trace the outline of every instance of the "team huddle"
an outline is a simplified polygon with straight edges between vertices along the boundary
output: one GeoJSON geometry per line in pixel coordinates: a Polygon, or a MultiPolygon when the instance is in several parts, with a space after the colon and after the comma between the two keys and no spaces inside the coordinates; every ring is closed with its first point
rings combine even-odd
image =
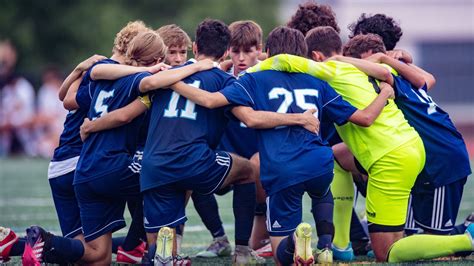
{"type": "Polygon", "coordinates": [[[140,21],[130,22],[116,34],[110,58],[95,55],[78,64],[61,86],[59,97],[69,111],[60,140],[48,169],[48,177],[63,237],[55,236],[37,225],[26,229],[26,237],[19,237],[9,228],[0,227],[0,263],[14,256],[22,256],[23,265],[39,265],[43,263],[109,265],[115,252],[117,263],[156,265],[190,265],[190,258],[180,256],[186,220],[185,208],[190,198],[213,240],[207,249],[198,253],[198,257],[233,256],[233,265],[265,264],[265,257],[273,257],[278,265],[307,265],[354,260],[357,255],[374,256],[377,261],[401,262],[469,254],[474,250],[474,216],[470,215],[463,224],[455,225],[466,179],[472,173],[465,143],[446,112],[439,107],[427,93],[436,85],[434,76],[418,67],[409,53],[395,48],[403,32],[393,19],[382,14],[371,16],[362,15],[351,27],[352,35],[346,44],[342,43],[334,13],[329,6],[309,2],[301,5],[286,26],[278,26],[270,32],[263,47],[261,26],[252,21],[236,21],[228,26],[219,20],[206,19],[197,26],[194,43],[179,26],[172,24],[153,30],[140,21]],[[232,250],[220,217],[215,194],[222,195],[233,191],[233,211],[235,222],[235,244],[232,250]],[[354,213],[354,183],[359,194],[366,197],[366,227],[354,213]],[[305,192],[310,196],[315,228],[303,220],[302,198],[305,192]],[[113,233],[125,227],[124,211],[127,206],[133,220],[125,237],[112,237],[113,233]],[[317,233],[317,246],[313,250],[311,243],[313,230],[317,233]],[[188,48],[192,48],[194,59],[187,60],[188,48]]]}

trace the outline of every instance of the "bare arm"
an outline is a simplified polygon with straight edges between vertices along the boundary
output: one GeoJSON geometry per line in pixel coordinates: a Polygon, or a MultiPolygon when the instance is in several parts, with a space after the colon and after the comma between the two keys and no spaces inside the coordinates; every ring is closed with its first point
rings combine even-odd
{"type": "Polygon", "coordinates": [[[387,51],[387,55],[397,60],[400,60],[408,64],[409,64],[413,63],[413,59],[410,53],[402,49],[395,49],[391,51],[387,51]]]}
{"type": "Polygon", "coordinates": [[[418,71],[406,64],[396,59],[382,53],[379,53],[373,56],[373,57],[377,59],[380,63],[384,63],[392,67],[402,76],[416,88],[420,88],[424,86],[425,84],[425,80],[424,76],[419,73],[418,71]]]}
{"type": "Polygon", "coordinates": [[[194,102],[199,105],[203,106],[207,108],[212,109],[224,106],[230,104],[224,95],[219,92],[212,93],[202,89],[191,86],[183,82],[179,82],[172,85],[171,88],[172,89],[184,97],[194,102]]]}
{"type": "Polygon", "coordinates": [[[63,82],[60,87],[59,94],[59,98],[62,102],[66,96],[67,92],[74,81],[80,78],[83,72],[90,68],[93,64],[97,62],[106,58],[105,56],[97,55],[93,55],[76,66],[76,67],[68,76],[63,82]]]}
{"type": "Polygon", "coordinates": [[[66,110],[74,110],[79,108],[79,106],[76,100],[76,96],[81,82],[82,80],[82,74],[79,78],[74,81],[68,90],[66,95],[64,99],[63,100],[63,105],[66,110]]]}
{"type": "Polygon", "coordinates": [[[213,68],[215,65],[212,60],[205,59],[189,65],[179,68],[159,72],[151,76],[143,78],[140,84],[139,89],[142,93],[161,88],[169,86],[197,72],[207,70],[213,68]]]}
{"type": "Polygon", "coordinates": [[[239,106],[232,109],[232,113],[241,121],[246,125],[251,128],[263,129],[274,128],[280,126],[301,126],[313,133],[319,133],[319,121],[313,114],[317,111],[314,109],[307,110],[303,113],[299,113],[285,114],[275,112],[261,111],[256,111],[249,107],[243,106],[239,106]]]}
{"type": "Polygon", "coordinates": [[[373,123],[380,114],[384,107],[388,98],[393,98],[394,94],[393,88],[388,84],[382,82],[380,85],[381,91],[377,98],[368,106],[362,110],[357,110],[349,119],[349,121],[360,126],[364,127],[368,127],[373,124],[373,123]]]}
{"type": "Polygon", "coordinates": [[[169,66],[163,63],[158,64],[150,67],[138,67],[126,65],[114,64],[103,64],[97,65],[92,69],[91,74],[91,80],[115,80],[125,76],[134,74],[142,72],[146,72],[155,73],[169,68],[169,66]]]}
{"type": "Polygon", "coordinates": [[[361,71],[372,77],[381,81],[384,81],[390,84],[393,84],[393,78],[389,70],[386,68],[375,63],[370,62],[366,60],[356,58],[340,56],[336,56],[331,58],[339,61],[351,64],[358,68],[361,71]]]}
{"type": "Polygon", "coordinates": [[[116,128],[129,123],[134,119],[144,112],[148,109],[146,105],[140,99],[136,99],[124,107],[105,114],[102,116],[92,121],[87,118],[84,119],[84,123],[81,125],[80,130],[81,139],[84,140],[87,138],[90,133],[101,131],[109,129],[116,128]]]}
{"type": "Polygon", "coordinates": [[[420,74],[423,75],[427,85],[427,89],[429,89],[433,88],[436,83],[436,79],[435,78],[432,74],[417,66],[413,64],[410,64],[408,65],[420,74]]]}

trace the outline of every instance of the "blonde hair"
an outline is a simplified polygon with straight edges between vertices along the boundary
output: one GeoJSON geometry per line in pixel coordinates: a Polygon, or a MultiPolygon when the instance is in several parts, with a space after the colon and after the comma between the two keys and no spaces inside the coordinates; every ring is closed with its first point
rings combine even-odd
{"type": "Polygon", "coordinates": [[[163,59],[166,54],[167,49],[164,43],[159,34],[151,30],[147,30],[149,31],[139,33],[130,43],[129,47],[125,55],[125,62],[127,65],[138,66],[147,66],[155,64],[163,59]]]}
{"type": "Polygon", "coordinates": [[[178,26],[175,24],[171,24],[169,25],[165,25],[156,30],[163,40],[166,46],[169,48],[174,47],[172,46],[180,47],[184,46],[189,49],[191,46],[191,40],[187,33],[178,26]]]}
{"type": "Polygon", "coordinates": [[[117,33],[115,38],[114,41],[114,46],[112,50],[113,53],[117,53],[121,55],[125,55],[126,52],[131,41],[136,37],[138,33],[150,30],[145,24],[143,21],[138,20],[136,21],[130,22],[117,33]]]}

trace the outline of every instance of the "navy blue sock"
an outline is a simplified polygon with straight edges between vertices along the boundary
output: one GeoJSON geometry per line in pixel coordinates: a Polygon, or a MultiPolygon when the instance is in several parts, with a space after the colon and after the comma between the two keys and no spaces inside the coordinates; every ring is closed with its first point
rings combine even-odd
{"type": "Polygon", "coordinates": [[[81,241],[76,239],[67,238],[56,236],[52,236],[51,241],[51,247],[45,247],[44,257],[44,261],[48,263],[64,264],[67,263],[74,263],[81,259],[84,253],[84,247],[81,241]]]}
{"type": "Polygon", "coordinates": [[[331,247],[334,234],[333,214],[334,204],[333,197],[330,189],[325,196],[321,198],[312,197],[312,213],[315,221],[318,238],[317,248],[322,249],[326,247],[331,247]]]}
{"type": "Polygon", "coordinates": [[[132,205],[136,205],[130,209],[129,207],[130,211],[133,211],[132,216],[132,221],[129,230],[123,243],[122,248],[126,251],[132,250],[136,247],[141,244],[143,239],[146,239],[146,234],[143,223],[143,207],[142,202],[140,197],[140,200],[132,201],[128,201],[127,204],[132,205]]]}
{"type": "Polygon", "coordinates": [[[248,246],[248,241],[249,241],[253,225],[254,214],[256,203],[256,190],[255,183],[248,183],[244,184],[234,184],[233,205],[233,209],[235,220],[235,244],[238,245],[248,246]]]}
{"type": "Polygon", "coordinates": [[[12,248],[11,248],[9,256],[20,256],[23,254],[26,241],[26,239],[25,237],[21,237],[20,239],[19,237],[17,242],[13,244],[12,248]]]}
{"type": "Polygon", "coordinates": [[[464,234],[467,228],[464,224],[464,223],[457,225],[453,227],[454,228],[450,231],[450,235],[455,235],[464,234]]]}
{"type": "Polygon", "coordinates": [[[123,246],[122,245],[124,242],[126,237],[124,236],[122,237],[113,237],[112,240],[112,251],[115,255],[117,253],[118,249],[119,246],[123,246]]]}
{"type": "Polygon", "coordinates": [[[279,262],[283,265],[291,265],[293,264],[294,250],[294,244],[293,235],[290,235],[282,240],[278,246],[277,249],[277,257],[279,262]]]}
{"type": "Polygon", "coordinates": [[[369,237],[367,233],[364,229],[359,219],[359,218],[355,212],[354,208],[353,208],[351,221],[350,232],[350,238],[351,242],[360,241],[366,241],[370,238],[369,237]]]}
{"type": "Polygon", "coordinates": [[[184,224],[179,224],[181,225],[177,225],[175,229],[176,230],[176,234],[179,235],[183,236],[183,232],[184,224]]]}
{"type": "Polygon", "coordinates": [[[204,224],[214,238],[224,236],[225,232],[219,215],[218,206],[216,199],[214,194],[204,195],[196,193],[192,193],[191,197],[192,197],[195,208],[201,219],[204,224]]]}

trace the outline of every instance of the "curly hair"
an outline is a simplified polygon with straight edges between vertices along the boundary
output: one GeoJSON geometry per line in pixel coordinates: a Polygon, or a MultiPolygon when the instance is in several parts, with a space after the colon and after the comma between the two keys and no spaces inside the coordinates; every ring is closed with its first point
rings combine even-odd
{"type": "Polygon", "coordinates": [[[368,33],[370,34],[363,34],[357,35],[351,39],[347,42],[343,49],[343,55],[356,58],[362,58],[362,54],[369,52],[376,53],[380,52],[385,53],[385,48],[382,39],[379,35],[368,33]]]}
{"type": "Polygon", "coordinates": [[[138,33],[143,32],[149,30],[149,29],[145,24],[143,21],[138,20],[136,21],[130,22],[117,33],[114,42],[114,46],[112,50],[113,53],[117,53],[124,56],[128,48],[129,44],[138,33]]]}
{"type": "Polygon", "coordinates": [[[299,5],[298,9],[287,24],[288,27],[296,29],[301,31],[305,36],[307,32],[316,27],[323,26],[329,26],[333,28],[338,33],[341,31],[337,23],[335,14],[330,6],[326,5],[321,5],[311,1],[299,5]]]}
{"type": "Polygon", "coordinates": [[[379,35],[382,39],[387,50],[393,50],[403,34],[402,30],[399,25],[394,19],[383,14],[376,14],[372,16],[363,13],[358,20],[358,21],[352,24],[348,27],[351,32],[348,38],[352,38],[357,35],[362,34],[366,34],[371,33],[379,35]]]}
{"type": "Polygon", "coordinates": [[[125,62],[127,65],[138,66],[148,66],[156,64],[164,58],[166,54],[167,48],[158,33],[151,30],[149,30],[144,32],[140,32],[130,43],[125,55],[125,62]]]}

